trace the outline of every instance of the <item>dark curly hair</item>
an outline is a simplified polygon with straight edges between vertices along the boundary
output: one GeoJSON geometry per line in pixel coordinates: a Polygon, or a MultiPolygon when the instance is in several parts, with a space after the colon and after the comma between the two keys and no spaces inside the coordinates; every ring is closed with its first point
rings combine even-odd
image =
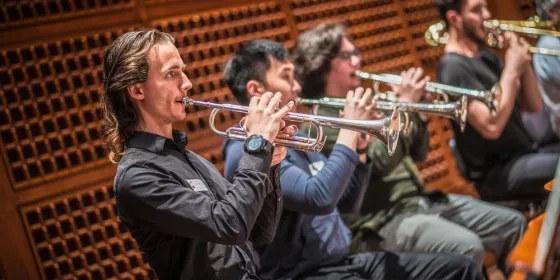
{"type": "Polygon", "coordinates": [[[325,89],[326,77],[330,70],[331,61],[338,55],[344,38],[348,38],[346,32],[346,28],[343,24],[335,22],[326,22],[304,32],[300,35],[293,49],[293,59],[295,67],[295,77],[302,86],[302,96],[306,98],[319,98],[324,95],[325,89]]]}
{"type": "Polygon", "coordinates": [[[122,156],[125,150],[126,141],[134,132],[139,122],[139,112],[130,99],[127,92],[127,88],[132,85],[145,82],[147,80],[150,67],[148,56],[149,50],[155,45],[168,42],[174,44],[174,38],[170,35],[154,29],[143,29],[136,31],[128,32],[118,37],[115,41],[110,44],[105,53],[103,59],[103,89],[102,97],[105,141],[109,151],[109,160],[114,163],[118,162],[122,156]]]}

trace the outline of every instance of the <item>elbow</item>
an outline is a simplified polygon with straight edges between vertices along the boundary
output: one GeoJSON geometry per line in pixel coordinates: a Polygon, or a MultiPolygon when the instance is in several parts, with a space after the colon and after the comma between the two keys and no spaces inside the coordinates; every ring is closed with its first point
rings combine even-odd
{"type": "Polygon", "coordinates": [[[310,214],[317,215],[326,215],[331,213],[336,209],[337,205],[336,201],[331,201],[333,202],[324,203],[326,204],[317,205],[310,214]]]}
{"type": "Polygon", "coordinates": [[[256,244],[257,245],[265,245],[270,243],[274,240],[275,236],[275,232],[274,232],[270,234],[262,234],[257,237],[255,237],[251,238],[252,243],[256,244]]]}
{"type": "Polygon", "coordinates": [[[489,125],[480,131],[481,136],[488,140],[497,140],[501,135],[503,131],[503,127],[499,127],[496,125],[489,125]]]}

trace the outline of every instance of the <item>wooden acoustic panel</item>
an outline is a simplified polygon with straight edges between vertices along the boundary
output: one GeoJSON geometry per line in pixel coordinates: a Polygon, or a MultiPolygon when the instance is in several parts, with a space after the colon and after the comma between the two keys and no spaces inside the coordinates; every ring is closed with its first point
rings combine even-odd
{"type": "Polygon", "coordinates": [[[133,0],[56,0],[42,1],[24,0],[12,1],[14,0],[3,1],[0,10],[0,29],[13,27],[20,25],[33,23],[33,24],[72,17],[97,14],[102,13],[109,10],[113,11],[122,8],[130,7],[135,4],[133,0]]]}
{"type": "Polygon", "coordinates": [[[0,135],[3,149],[2,153],[6,160],[12,185],[16,190],[46,182],[54,178],[64,176],[71,172],[86,170],[107,163],[107,155],[102,142],[102,124],[100,108],[101,88],[101,64],[104,50],[114,39],[126,30],[117,30],[112,32],[97,34],[10,50],[0,51],[0,135]]]}
{"type": "Polygon", "coordinates": [[[298,32],[306,30],[326,21],[337,21],[345,24],[354,43],[362,52],[362,63],[364,70],[378,72],[403,70],[413,65],[414,60],[409,43],[408,33],[405,27],[402,7],[399,2],[387,0],[359,0],[337,1],[330,0],[324,1],[292,0],[291,5],[293,14],[298,32]]]}
{"type": "Polygon", "coordinates": [[[117,213],[112,186],[109,182],[61,197],[46,200],[20,209],[24,224],[38,265],[45,279],[152,279],[156,276],[144,260],[142,255],[138,250],[137,244],[117,217],[117,213]]]}

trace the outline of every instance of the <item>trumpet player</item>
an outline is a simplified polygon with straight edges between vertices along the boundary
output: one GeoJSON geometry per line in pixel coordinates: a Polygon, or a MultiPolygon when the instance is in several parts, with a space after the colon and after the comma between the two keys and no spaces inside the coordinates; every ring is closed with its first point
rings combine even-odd
{"type": "MultiPolygon", "coordinates": [[[[239,169],[230,184],[211,163],[187,149],[187,136],[183,132],[172,129],[172,123],[183,121],[186,115],[182,99],[193,85],[182,71],[185,66],[171,35],[150,28],[122,34],[108,47],[103,57],[103,111],[110,161],[119,164],[114,182],[115,198],[120,219],[138,243],[159,279],[257,279],[255,254],[248,242],[262,244],[270,242],[274,235],[282,207],[282,193],[275,175],[287,151],[281,147],[273,147],[271,143],[284,125],[283,117],[292,109],[293,103],[287,103],[276,112],[282,94],[265,93],[259,98],[251,98],[249,113],[245,120],[245,127],[250,139],[260,140],[261,146],[252,144],[240,152],[239,169]]],[[[280,133],[294,133],[286,130],[280,133]]]]}
{"type": "MultiPolygon", "coordinates": [[[[551,121],[552,127],[556,135],[560,136],[560,56],[540,54],[533,55],[533,64],[540,88],[541,94],[551,121]]],[[[536,0],[537,14],[543,20],[549,20],[557,26],[560,26],[560,0],[536,0]]],[[[545,35],[540,37],[537,43],[537,47],[541,48],[556,49],[560,49],[560,38],[553,36],[545,35]]]]}
{"type": "MultiPolygon", "coordinates": [[[[368,177],[367,164],[372,160],[357,152],[366,147],[370,139],[362,139],[356,132],[341,129],[328,158],[320,153],[288,149],[288,154],[281,164],[280,180],[284,196],[284,211],[273,242],[264,246],[255,246],[261,258],[259,276],[263,279],[392,279],[458,279],[481,279],[473,262],[457,255],[418,253],[395,253],[379,251],[350,254],[351,233],[341,219],[341,213],[352,206],[363,190],[364,182],[368,177]]],[[[268,40],[254,40],[245,44],[227,63],[224,72],[224,79],[241,105],[269,91],[282,93],[282,104],[287,103],[296,99],[302,88],[294,77],[294,66],[290,60],[287,51],[281,43],[268,40]]],[[[371,92],[359,89],[346,93],[347,102],[344,111],[344,118],[366,120],[372,118],[371,92]]],[[[240,143],[226,140],[223,146],[226,179],[232,180],[240,163],[239,151],[243,148],[240,143]]]]}
{"type": "MultiPolygon", "coordinates": [[[[420,174],[415,163],[425,160],[429,147],[429,138],[426,121],[418,114],[409,113],[413,123],[409,129],[411,134],[400,136],[398,145],[393,155],[389,156],[383,144],[375,139],[364,152],[372,158],[369,184],[362,203],[356,202],[360,207],[358,217],[347,221],[354,235],[353,246],[355,250],[371,250],[379,247],[390,250],[461,254],[475,261],[478,270],[482,271],[484,250],[488,249],[496,253],[502,263],[524,231],[525,219],[521,214],[513,210],[480,201],[470,196],[453,194],[447,195],[438,191],[426,191],[420,174]]],[[[323,23],[301,34],[294,47],[294,54],[297,78],[302,84],[304,97],[340,96],[344,92],[358,86],[360,81],[352,74],[361,67],[361,58],[356,46],[352,42],[343,25],[336,23],[323,23]]],[[[402,81],[401,86],[394,89],[401,102],[419,102],[426,94],[424,90],[428,78],[424,76],[421,68],[411,68],[401,73],[402,81]]],[[[336,130],[326,130],[331,134],[323,151],[328,151],[336,139],[336,130]]],[[[338,111],[328,108],[319,108],[319,115],[337,115],[338,111]]]]}
{"type": "Polygon", "coordinates": [[[546,198],[547,194],[543,187],[549,181],[553,179],[559,159],[560,145],[557,139],[553,139],[547,144],[539,142],[532,125],[528,126],[523,122],[540,117],[543,109],[543,103],[531,62],[530,47],[527,41],[511,32],[505,32],[501,38],[506,49],[504,63],[492,49],[486,47],[485,40],[487,33],[483,26],[484,21],[491,17],[485,0],[437,0],[437,4],[442,18],[448,26],[449,38],[438,68],[438,81],[445,84],[475,89],[487,89],[498,83],[501,89],[500,101],[495,115],[490,114],[488,108],[476,99],[469,102],[467,124],[463,133],[458,133],[458,128],[454,125],[457,149],[466,167],[466,178],[475,183],[483,199],[493,200],[522,198],[528,196],[546,198]]]}

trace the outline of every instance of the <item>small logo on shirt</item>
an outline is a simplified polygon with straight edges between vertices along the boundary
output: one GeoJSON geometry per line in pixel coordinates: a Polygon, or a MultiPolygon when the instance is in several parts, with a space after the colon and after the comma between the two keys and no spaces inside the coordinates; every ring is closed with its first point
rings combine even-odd
{"type": "Polygon", "coordinates": [[[310,164],[309,165],[309,169],[311,173],[312,176],[314,176],[323,168],[325,164],[324,161],[316,161],[318,162],[314,162],[310,164]]]}
{"type": "Polygon", "coordinates": [[[208,189],[202,181],[198,179],[186,179],[187,182],[192,188],[195,192],[208,191],[208,189]]]}

